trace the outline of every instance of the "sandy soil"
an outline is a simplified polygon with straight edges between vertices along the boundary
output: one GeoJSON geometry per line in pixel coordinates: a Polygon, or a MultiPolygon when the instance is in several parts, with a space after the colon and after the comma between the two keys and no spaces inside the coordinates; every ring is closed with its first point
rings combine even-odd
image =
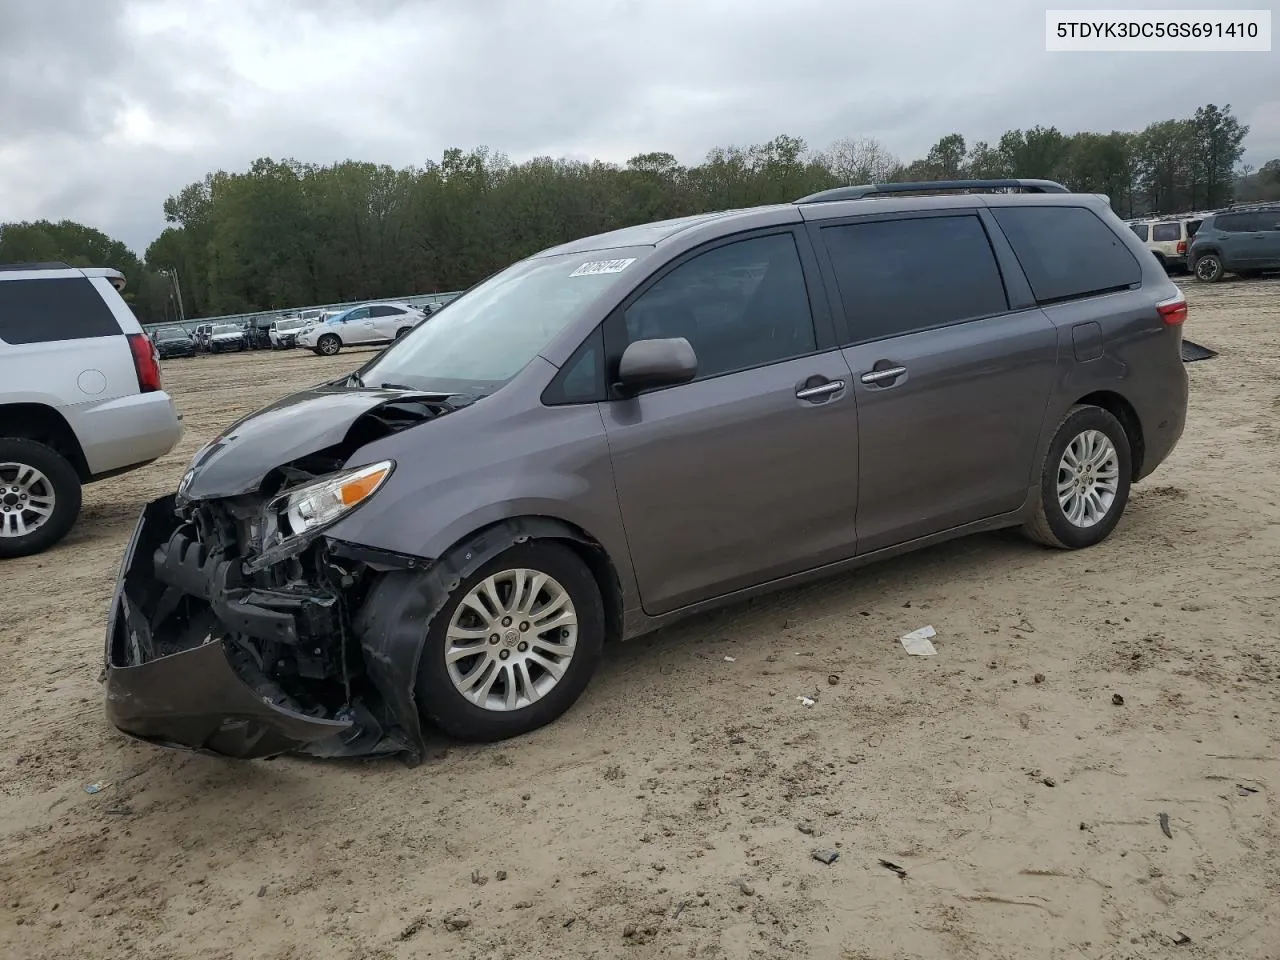
{"type": "Polygon", "coordinates": [[[261,354],[168,363],[165,376],[187,418],[182,446],[154,467],[90,488],[82,521],[65,545],[41,557],[4,564],[0,622],[0,956],[8,958],[224,958],[278,960],[433,957],[534,957],[1095,958],[1280,957],[1280,707],[1276,700],[1280,532],[1280,280],[1187,287],[1193,304],[1187,335],[1222,351],[1220,359],[1192,365],[1191,422],[1175,456],[1136,492],[1117,535],[1091,552],[1046,552],[1009,535],[980,536],[707,618],[613,649],[582,702],[558,723],[520,741],[479,749],[439,741],[428,764],[412,771],[396,761],[228,763],[134,744],[106,728],[98,688],[104,615],[122,549],[141,504],[175,485],[193,451],[228,421],[282,394],[354,366],[360,355],[261,354]],[[927,623],[937,627],[937,658],[908,658],[896,638],[927,623]],[[841,854],[829,867],[810,856],[819,847],[841,854]]]}

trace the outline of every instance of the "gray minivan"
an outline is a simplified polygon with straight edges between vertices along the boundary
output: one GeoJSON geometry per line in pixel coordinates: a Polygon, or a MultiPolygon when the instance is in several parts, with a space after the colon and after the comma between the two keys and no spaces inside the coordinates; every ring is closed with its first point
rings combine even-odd
{"type": "Polygon", "coordinates": [[[399,752],[420,758],[426,721],[461,739],[496,740],[529,731],[560,716],[585,689],[606,641],[633,637],[698,611],[976,531],[1015,526],[1052,548],[1088,548],[1111,534],[1131,488],[1167,458],[1183,431],[1189,386],[1180,353],[1184,297],[1103,200],[1044,181],[970,181],[843,188],[793,202],[637,226],[551,248],[497,273],[351,375],[287,398],[228,427],[197,454],[176,493],[147,504],[128,548],[110,614],[106,650],[107,715],[121,731],[158,743],[248,758],[297,751],[326,756],[399,752]]]}

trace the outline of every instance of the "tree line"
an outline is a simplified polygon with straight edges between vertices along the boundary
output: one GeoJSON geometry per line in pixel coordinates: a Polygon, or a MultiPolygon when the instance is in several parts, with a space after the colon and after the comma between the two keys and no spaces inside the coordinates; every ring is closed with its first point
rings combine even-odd
{"type": "Polygon", "coordinates": [[[1255,170],[1240,166],[1249,129],[1225,106],[1206,104],[1188,118],[1155,122],[1138,132],[1070,133],[1043,126],[1007,131],[996,141],[968,142],[960,132],[941,137],[922,158],[905,163],[875,139],[844,139],[820,151],[786,134],[759,145],[713,149],[700,164],[684,166],[668,152],[640,153],[624,165],[537,158],[519,164],[486,148],[446,150],[440,160],[402,169],[352,159],[329,166],[263,158],[242,173],[213,172],[164,201],[167,227],[140,257],[97,230],[68,221],[0,225],[0,262],[51,260],[118,267],[127,275],[133,308],[146,323],[175,318],[177,277],[187,317],[463,289],[517,259],[560,242],[632,224],[714,210],[788,201],[835,185],[968,178],[1028,177],[1057,180],[1078,191],[1106,194],[1122,217],[1217,208],[1236,200],[1280,199],[1280,157],[1255,170]]]}

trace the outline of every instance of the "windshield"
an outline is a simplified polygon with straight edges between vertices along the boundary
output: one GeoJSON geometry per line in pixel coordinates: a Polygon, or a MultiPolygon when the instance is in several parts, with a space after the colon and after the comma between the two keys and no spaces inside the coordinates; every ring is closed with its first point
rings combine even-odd
{"type": "Polygon", "coordinates": [[[158,340],[174,340],[183,339],[187,336],[184,331],[178,328],[165,328],[158,331],[156,335],[158,340]]]}
{"type": "Polygon", "coordinates": [[[276,326],[277,330],[289,330],[301,326],[303,322],[301,319],[294,318],[277,321],[276,326]]]}
{"type": "Polygon", "coordinates": [[[217,325],[212,328],[212,334],[218,334],[234,333],[238,334],[243,332],[238,326],[223,324],[221,325],[217,325]]]}
{"type": "Polygon", "coordinates": [[[359,374],[364,383],[373,388],[389,383],[432,392],[485,394],[493,391],[522,370],[593,299],[618,282],[636,282],[632,266],[648,247],[640,250],[568,254],[522,261],[485,281],[428,318],[359,374]]]}

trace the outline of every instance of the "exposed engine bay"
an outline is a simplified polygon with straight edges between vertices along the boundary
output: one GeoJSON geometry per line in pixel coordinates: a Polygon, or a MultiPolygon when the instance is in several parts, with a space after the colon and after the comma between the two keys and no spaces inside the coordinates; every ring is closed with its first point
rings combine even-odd
{"type": "Polygon", "coordinates": [[[444,398],[397,395],[356,416],[340,442],[268,470],[246,494],[202,499],[171,495],[147,505],[126,556],[111,616],[107,641],[108,711],[121,730],[154,742],[244,757],[269,756],[292,751],[328,756],[403,752],[420,760],[422,734],[412,709],[417,657],[431,604],[448,595],[423,581],[432,561],[348,544],[304,527],[315,498],[297,495],[342,472],[355,453],[371,442],[445,414],[461,405],[444,398]],[[402,627],[390,628],[384,613],[393,594],[420,593],[415,643],[402,627]],[[371,597],[378,588],[382,612],[371,608],[371,597]]]}

